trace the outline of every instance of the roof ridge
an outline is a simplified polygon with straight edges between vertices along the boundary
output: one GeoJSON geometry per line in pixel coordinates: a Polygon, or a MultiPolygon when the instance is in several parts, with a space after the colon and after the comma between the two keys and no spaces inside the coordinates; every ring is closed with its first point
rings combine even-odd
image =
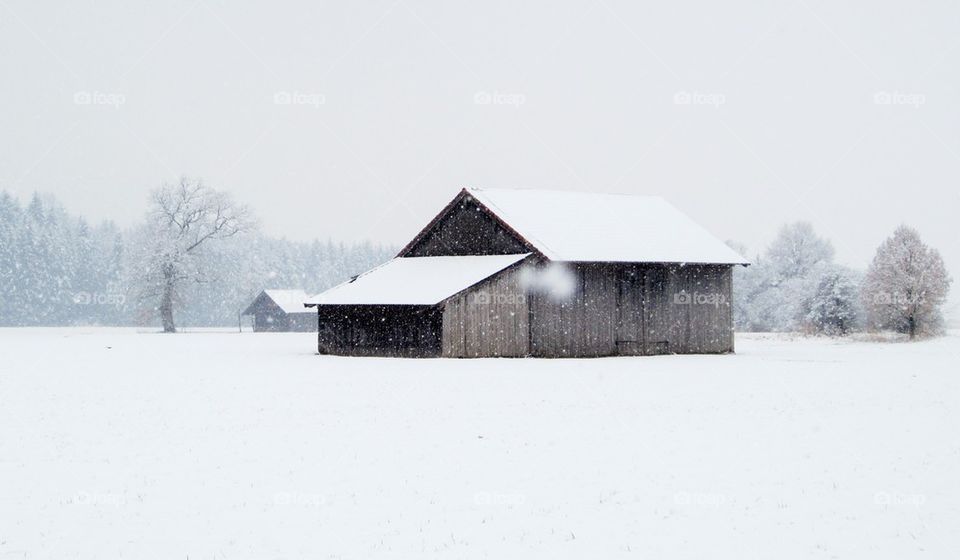
{"type": "Polygon", "coordinates": [[[474,192],[497,191],[526,192],[541,192],[565,194],[580,194],[598,196],[623,196],[638,197],[657,198],[666,200],[663,195],[657,194],[648,194],[621,192],[591,191],[572,189],[555,189],[539,187],[464,187],[467,191],[474,192]]]}

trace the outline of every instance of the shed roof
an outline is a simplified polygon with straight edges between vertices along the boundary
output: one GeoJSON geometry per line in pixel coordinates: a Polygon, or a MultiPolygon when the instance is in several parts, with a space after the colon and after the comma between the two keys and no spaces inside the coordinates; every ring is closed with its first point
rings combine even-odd
{"type": "Polygon", "coordinates": [[[634,262],[724,264],[750,264],[747,260],[659,196],[591,193],[533,189],[494,189],[468,188],[464,192],[470,195],[550,260],[581,262],[634,262]]]}
{"type": "Polygon", "coordinates": [[[308,305],[434,305],[467,288],[524,259],[529,254],[513,254],[509,255],[410,257],[396,258],[359,276],[353,280],[339,285],[306,300],[308,305]]]}
{"type": "Polygon", "coordinates": [[[281,310],[288,314],[310,312],[302,305],[308,300],[308,295],[304,290],[294,289],[267,289],[262,291],[241,315],[247,315],[252,314],[254,310],[253,308],[259,299],[265,296],[275,303],[281,310]]]}

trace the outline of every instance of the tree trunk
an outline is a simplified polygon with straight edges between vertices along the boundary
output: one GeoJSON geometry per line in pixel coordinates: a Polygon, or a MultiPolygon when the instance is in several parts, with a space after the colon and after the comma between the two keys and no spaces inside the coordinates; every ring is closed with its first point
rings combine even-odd
{"type": "Polygon", "coordinates": [[[173,314],[174,272],[171,267],[164,266],[164,283],[160,306],[160,314],[164,333],[176,333],[173,314]]]}
{"type": "Polygon", "coordinates": [[[908,328],[909,336],[911,340],[915,338],[916,334],[916,323],[915,318],[912,314],[908,319],[908,328]]]}

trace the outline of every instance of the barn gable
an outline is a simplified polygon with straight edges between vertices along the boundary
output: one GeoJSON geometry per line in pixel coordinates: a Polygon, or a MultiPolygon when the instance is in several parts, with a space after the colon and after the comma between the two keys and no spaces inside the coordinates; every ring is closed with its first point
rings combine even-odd
{"type": "Polygon", "coordinates": [[[498,255],[536,252],[535,248],[486,207],[481,204],[465,189],[449,204],[399,253],[398,257],[421,257],[447,255],[498,255]]]}
{"type": "Polygon", "coordinates": [[[266,293],[265,291],[261,291],[241,314],[243,316],[253,315],[257,313],[282,313],[283,311],[266,293]]]}

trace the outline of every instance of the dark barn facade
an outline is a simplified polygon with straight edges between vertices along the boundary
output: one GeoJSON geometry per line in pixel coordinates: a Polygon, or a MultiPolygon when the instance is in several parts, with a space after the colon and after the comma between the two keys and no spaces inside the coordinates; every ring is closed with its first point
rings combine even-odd
{"type": "Polygon", "coordinates": [[[465,189],[391,261],[311,299],[306,305],[318,308],[318,350],[322,354],[417,357],[580,357],[733,352],[732,304],[732,267],[748,262],[657,196],[605,195],[550,191],[465,189]]]}
{"type": "Polygon", "coordinates": [[[253,328],[254,332],[311,332],[317,330],[317,317],[315,313],[303,308],[302,303],[308,299],[306,293],[301,290],[262,290],[240,315],[252,317],[253,328]]]}

